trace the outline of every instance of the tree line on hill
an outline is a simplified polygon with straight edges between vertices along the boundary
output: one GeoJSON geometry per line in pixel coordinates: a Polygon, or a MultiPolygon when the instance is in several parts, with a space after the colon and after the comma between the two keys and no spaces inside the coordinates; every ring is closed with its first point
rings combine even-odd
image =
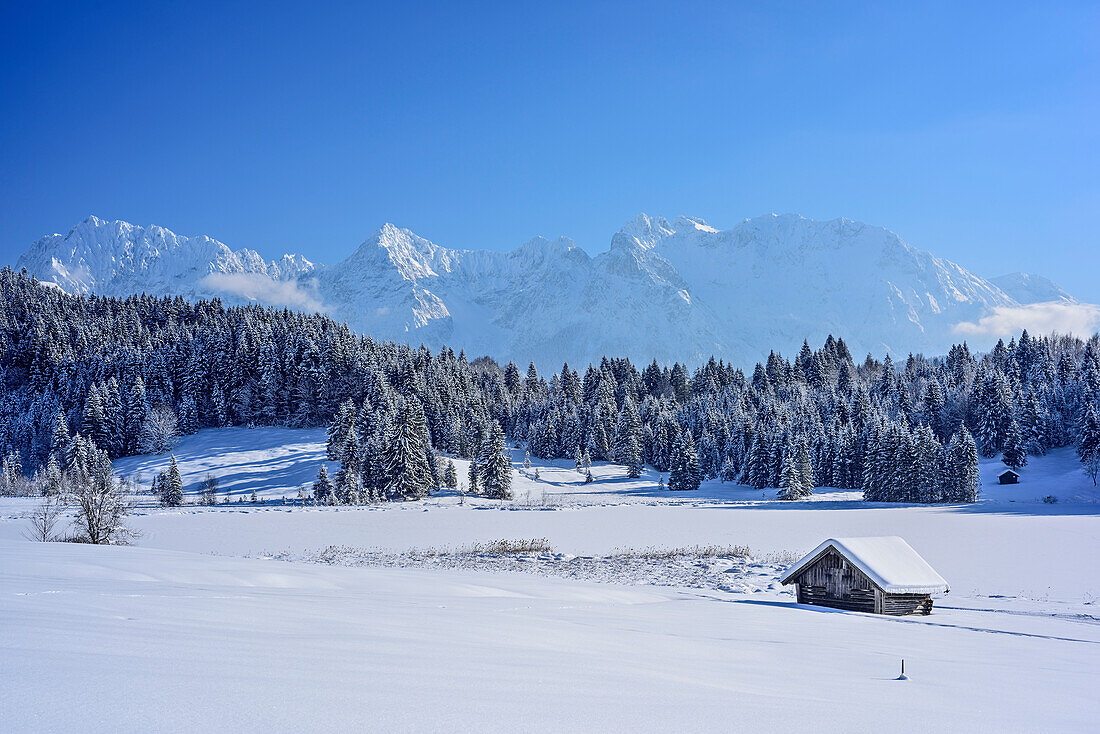
{"type": "Polygon", "coordinates": [[[1100,466],[1100,340],[1023,335],[981,356],[958,344],[942,357],[854,361],[843,339],[830,338],[816,351],[806,343],[792,360],[774,352],[750,374],[714,358],[692,371],[680,363],[639,368],[626,359],[606,358],[580,372],[567,365],[549,375],[482,357],[469,362],[464,353],[376,341],[326,317],[257,306],[225,307],[216,299],[196,302],[147,295],[118,298],[68,295],[5,267],[0,275],[0,491],[26,478],[69,475],[90,450],[109,458],[167,450],[175,433],[228,425],[329,426],[328,457],[341,463],[338,473],[318,478],[317,496],[327,501],[358,502],[422,498],[452,475],[439,452],[474,460],[469,489],[505,499],[510,493],[506,441],[544,459],[616,462],[638,477],[646,464],[668,477],[669,490],[690,490],[713,478],[780,490],[780,497],[800,499],[819,486],[861,490],[868,500],[892,502],[971,502],[978,497],[978,456],[998,456],[1016,469],[1049,449],[1074,444],[1094,482],[1100,466]]]}

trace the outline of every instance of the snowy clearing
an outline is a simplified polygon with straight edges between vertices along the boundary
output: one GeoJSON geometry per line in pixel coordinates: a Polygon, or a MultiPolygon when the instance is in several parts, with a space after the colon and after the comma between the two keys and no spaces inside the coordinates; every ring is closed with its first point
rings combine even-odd
{"type": "MultiPolygon", "coordinates": [[[[161,508],[143,494],[129,523],[142,534],[130,548],[30,543],[20,539],[33,498],[0,498],[0,618],[0,661],[10,680],[0,703],[8,730],[112,729],[336,730],[349,728],[417,730],[848,730],[859,728],[972,731],[1090,730],[1100,711],[1095,695],[1100,655],[1100,576],[1094,560],[1100,528],[1100,497],[1067,449],[1031,461],[1017,486],[995,485],[1000,462],[982,461],[983,500],[975,505],[909,506],[864,503],[856,493],[823,489],[809,501],[788,503],[746,487],[707,481],[698,492],[675,494],[658,488],[654,472],[630,481],[619,466],[596,464],[590,485],[566,462],[540,462],[514,479],[515,501],[503,503],[445,493],[421,502],[352,507],[301,507],[293,500],[324,460],[324,430],[236,429],[205,430],[186,438],[174,449],[190,502],[208,471],[234,496],[231,504],[161,508]],[[952,586],[928,618],[887,618],[797,605],[777,578],[788,564],[830,536],[902,535],[952,586]],[[491,552],[488,542],[540,540],[525,551],[491,552]],[[68,683],[64,699],[41,696],[42,686],[61,677],[68,683]],[[910,681],[895,681],[903,656],[910,681]],[[238,503],[255,491],[261,501],[238,503]]],[[[116,472],[148,479],[169,462],[166,456],[120,459],[116,472]]]]}
{"type": "Polygon", "coordinates": [[[888,618],[803,607],[770,595],[721,594],[451,570],[341,568],[253,559],[230,559],[138,548],[2,542],[0,665],[5,671],[3,710],[7,730],[199,730],[284,731],[361,729],[415,731],[699,731],[704,730],[1087,731],[1100,713],[1095,671],[1100,635],[1098,620],[945,608],[926,618],[888,618]],[[43,694],[47,681],[65,680],[65,696],[43,694]],[[897,681],[901,657],[910,680],[897,681]]]}

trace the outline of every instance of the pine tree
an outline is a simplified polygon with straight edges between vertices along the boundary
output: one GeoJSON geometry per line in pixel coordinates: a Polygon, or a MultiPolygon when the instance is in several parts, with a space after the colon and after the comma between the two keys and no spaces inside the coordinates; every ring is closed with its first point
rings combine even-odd
{"type": "Polygon", "coordinates": [[[402,405],[387,443],[386,462],[386,475],[388,480],[385,489],[386,496],[391,499],[406,500],[413,500],[428,496],[435,483],[430,471],[426,456],[427,449],[423,444],[423,413],[415,409],[407,398],[402,405]]]}
{"type": "Polygon", "coordinates": [[[60,463],[64,462],[66,452],[71,440],[67,423],[64,412],[59,410],[56,415],[50,445],[50,456],[55,459],[60,463]]]}
{"type": "Polygon", "coordinates": [[[328,427],[326,449],[329,461],[342,461],[344,457],[344,450],[349,437],[353,435],[356,429],[356,420],[357,412],[354,402],[350,399],[342,403],[336,415],[328,427]]]}
{"type": "Polygon", "coordinates": [[[642,469],[641,454],[641,421],[633,402],[629,398],[624,401],[623,407],[619,414],[615,432],[613,450],[613,457],[616,463],[626,466],[628,477],[635,478],[641,476],[642,469]]]}
{"type": "Polygon", "coordinates": [[[933,503],[939,501],[941,492],[941,478],[943,474],[944,450],[930,426],[925,425],[918,430],[914,443],[915,460],[911,468],[909,481],[912,489],[912,494],[908,501],[924,503],[933,503]]]}
{"type": "Polygon", "coordinates": [[[107,450],[110,437],[105,415],[102,397],[99,388],[93,385],[86,398],[81,422],[83,434],[102,450],[107,450]]]}
{"type": "MultiPolygon", "coordinates": [[[[469,465],[468,472],[469,491],[473,494],[478,494],[480,491],[477,468],[477,464],[476,460],[471,460],[469,465]]],[[[537,468],[535,478],[537,479],[537,468]]]]}
{"type": "Polygon", "coordinates": [[[1014,418],[1009,425],[1004,437],[1002,461],[1005,465],[1016,470],[1026,465],[1028,461],[1027,451],[1019,424],[1014,418]]]}
{"type": "Polygon", "coordinates": [[[786,500],[797,500],[803,497],[803,489],[802,480],[799,474],[794,456],[789,452],[783,463],[783,467],[779,484],[779,489],[778,498],[786,500]]]}
{"type": "Polygon", "coordinates": [[[184,498],[182,480],[175,458],[172,455],[168,469],[163,473],[159,485],[163,504],[170,506],[177,506],[182,505],[184,498]]]}
{"type": "Polygon", "coordinates": [[[950,442],[945,454],[943,500],[947,502],[975,502],[978,498],[980,480],[978,462],[978,451],[973,438],[965,426],[961,426],[950,442]]]}
{"type": "Polygon", "coordinates": [[[1097,482],[1097,478],[1100,473],[1100,419],[1095,408],[1090,404],[1085,411],[1082,417],[1078,440],[1076,446],[1077,452],[1085,473],[1091,478],[1095,486],[1097,482]]]}
{"type": "Polygon", "coordinates": [[[444,473],[444,485],[452,491],[457,490],[458,482],[457,472],[453,461],[448,460],[444,473]]]}
{"type": "Polygon", "coordinates": [[[314,500],[319,503],[327,503],[329,499],[334,493],[334,488],[324,464],[322,464],[318,473],[317,478],[312,487],[312,492],[314,500]]]}
{"type": "Polygon", "coordinates": [[[797,444],[795,460],[799,483],[801,497],[806,497],[811,495],[815,486],[815,480],[809,448],[807,440],[803,436],[797,444]]]}
{"type": "Polygon", "coordinates": [[[693,438],[690,431],[681,431],[676,441],[672,458],[672,463],[668,485],[669,489],[675,491],[688,491],[697,490],[700,485],[700,474],[698,460],[695,450],[693,438]]]}
{"type": "Polygon", "coordinates": [[[512,499],[511,485],[512,473],[512,466],[508,454],[503,433],[499,425],[494,421],[477,459],[478,467],[477,471],[485,496],[490,498],[503,500],[512,499]]]}
{"type": "Polygon", "coordinates": [[[730,458],[727,457],[722,467],[720,474],[720,478],[723,483],[729,482],[732,483],[737,481],[738,474],[730,458]]]}
{"type": "Polygon", "coordinates": [[[129,390],[125,407],[124,447],[127,454],[131,454],[139,450],[139,438],[150,407],[147,401],[145,383],[139,373],[134,378],[129,390]]]}

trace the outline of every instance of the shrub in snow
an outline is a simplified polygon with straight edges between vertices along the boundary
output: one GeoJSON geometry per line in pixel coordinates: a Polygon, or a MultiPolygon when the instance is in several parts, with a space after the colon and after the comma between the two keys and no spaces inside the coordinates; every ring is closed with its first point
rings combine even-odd
{"type": "Polygon", "coordinates": [[[118,544],[127,542],[137,535],[124,524],[124,519],[129,510],[125,494],[115,480],[107,453],[92,447],[88,450],[86,467],[72,477],[72,495],[77,511],[74,522],[77,532],[76,539],[93,544],[118,544]]]}
{"type": "Polygon", "coordinates": [[[205,475],[200,486],[200,501],[206,505],[213,505],[217,504],[218,479],[213,474],[209,473],[205,475]]]}
{"type": "Polygon", "coordinates": [[[63,507],[57,495],[47,495],[40,504],[32,513],[29,519],[30,529],[23,534],[28,540],[40,542],[52,542],[60,539],[55,532],[55,528],[63,513],[63,507]]]}

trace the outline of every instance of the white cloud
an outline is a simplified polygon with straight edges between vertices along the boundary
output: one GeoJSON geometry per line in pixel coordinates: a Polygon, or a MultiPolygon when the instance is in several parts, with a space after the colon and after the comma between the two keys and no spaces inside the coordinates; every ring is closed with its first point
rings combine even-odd
{"type": "Polygon", "coordinates": [[[200,285],[212,291],[235,296],[272,306],[284,306],[308,312],[324,312],[326,309],[313,288],[303,287],[298,281],[277,281],[261,274],[249,273],[211,273],[200,280],[200,285]]]}
{"type": "Polygon", "coordinates": [[[954,325],[954,332],[964,335],[1006,337],[1017,335],[1021,330],[1026,329],[1033,334],[1068,333],[1087,337],[1100,329],[1100,306],[1090,304],[1068,303],[1060,301],[1052,301],[1012,307],[995,307],[992,314],[980,318],[977,322],[962,322],[954,325]]]}

